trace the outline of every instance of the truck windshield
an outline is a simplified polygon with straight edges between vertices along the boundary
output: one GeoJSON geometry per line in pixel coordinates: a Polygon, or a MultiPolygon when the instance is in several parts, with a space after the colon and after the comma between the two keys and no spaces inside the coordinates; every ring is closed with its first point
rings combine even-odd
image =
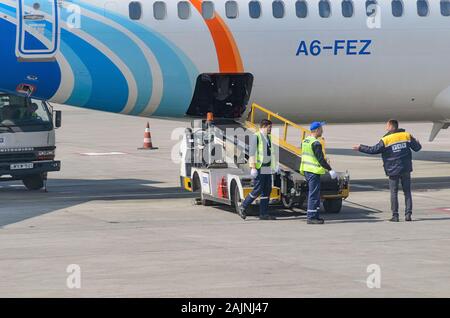
{"type": "Polygon", "coordinates": [[[51,121],[49,112],[47,106],[43,101],[17,96],[5,94],[0,94],[0,127],[10,127],[15,126],[15,127],[51,125],[51,121]]]}

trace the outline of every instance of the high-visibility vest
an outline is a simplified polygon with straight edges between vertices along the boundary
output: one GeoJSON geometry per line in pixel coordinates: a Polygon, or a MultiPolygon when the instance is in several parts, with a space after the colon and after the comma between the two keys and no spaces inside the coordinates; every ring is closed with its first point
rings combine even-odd
{"type": "Polygon", "coordinates": [[[312,147],[315,142],[320,140],[310,136],[303,141],[302,146],[302,153],[300,169],[300,173],[304,175],[304,172],[308,172],[320,175],[326,174],[327,170],[321,166],[315,155],[312,147]]]}
{"type": "MultiPolygon", "coordinates": [[[[264,144],[266,140],[262,137],[261,132],[257,132],[256,134],[257,138],[257,142],[256,161],[256,169],[261,169],[262,166],[264,162],[264,158],[267,157],[265,152],[265,148],[266,148],[264,144]]],[[[271,135],[267,135],[266,137],[270,142],[271,146],[271,165],[272,169],[275,169],[276,165],[275,157],[274,153],[274,149],[271,135]]]]}

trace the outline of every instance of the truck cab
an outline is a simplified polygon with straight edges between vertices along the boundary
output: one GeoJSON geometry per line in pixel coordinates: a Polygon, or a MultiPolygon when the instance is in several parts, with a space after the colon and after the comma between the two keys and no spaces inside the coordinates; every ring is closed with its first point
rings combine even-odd
{"type": "Polygon", "coordinates": [[[47,102],[23,96],[19,96],[0,92],[0,181],[21,180],[27,189],[32,190],[39,190],[45,187],[48,172],[59,171],[61,166],[60,161],[55,161],[55,153],[56,149],[55,140],[55,129],[61,127],[61,111],[54,111],[47,102]]]}

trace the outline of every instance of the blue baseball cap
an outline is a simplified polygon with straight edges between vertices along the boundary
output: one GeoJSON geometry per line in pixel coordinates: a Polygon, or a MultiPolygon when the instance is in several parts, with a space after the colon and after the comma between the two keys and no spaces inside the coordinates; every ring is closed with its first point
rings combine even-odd
{"type": "Polygon", "coordinates": [[[310,131],[313,131],[325,125],[327,123],[323,122],[313,122],[310,126],[310,131]]]}

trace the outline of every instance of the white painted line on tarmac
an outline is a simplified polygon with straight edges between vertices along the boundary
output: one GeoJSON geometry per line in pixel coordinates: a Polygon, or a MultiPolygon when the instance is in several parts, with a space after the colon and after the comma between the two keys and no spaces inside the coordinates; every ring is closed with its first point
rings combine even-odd
{"type": "Polygon", "coordinates": [[[121,155],[125,155],[128,153],[118,152],[106,152],[104,153],[81,153],[81,155],[88,156],[108,156],[121,155]]]}
{"type": "Polygon", "coordinates": [[[353,187],[365,189],[375,189],[375,187],[373,186],[367,185],[355,184],[351,184],[351,187],[353,187]]]}

